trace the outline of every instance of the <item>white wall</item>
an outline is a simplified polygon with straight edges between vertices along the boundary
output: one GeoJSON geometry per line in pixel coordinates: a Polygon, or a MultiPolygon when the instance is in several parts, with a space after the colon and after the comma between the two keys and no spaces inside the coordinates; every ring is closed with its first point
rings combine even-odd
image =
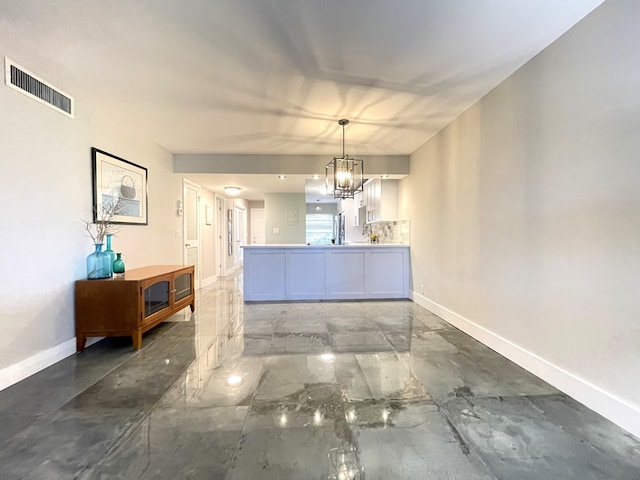
{"type": "Polygon", "coordinates": [[[128,269],[154,263],[182,264],[181,238],[175,238],[175,228],[181,228],[181,218],[175,214],[175,201],[181,198],[182,183],[180,177],[172,173],[172,155],[163,148],[121,128],[115,111],[113,119],[94,115],[91,106],[91,85],[71,89],[65,88],[71,81],[75,85],[81,84],[81,72],[39,72],[40,45],[36,42],[28,43],[28,37],[12,36],[3,29],[0,33],[0,56],[7,56],[75,97],[76,101],[76,119],[70,119],[0,84],[0,193],[0,267],[4,273],[0,278],[0,328],[4,334],[0,337],[0,389],[5,387],[75,351],[74,312],[74,280],[85,278],[85,257],[93,250],[90,239],[85,236],[81,219],[92,219],[92,176],[90,147],[94,146],[148,168],[148,226],[122,226],[113,243],[114,250],[123,252],[128,269]]]}
{"type": "Polygon", "coordinates": [[[629,430],[640,436],[640,347],[640,275],[640,65],[637,48],[640,43],[640,11],[636,0],[610,0],[516,73],[411,156],[411,174],[401,182],[399,196],[400,217],[411,217],[412,281],[416,299],[629,430]]]}
{"type": "Polygon", "coordinates": [[[305,220],[306,208],[305,193],[265,193],[265,225],[266,231],[265,240],[267,244],[304,244],[306,241],[306,224],[305,220]],[[297,212],[297,221],[295,225],[287,224],[286,216],[289,209],[292,212],[297,212]],[[279,229],[279,234],[274,234],[274,228],[279,229]]]}
{"type": "Polygon", "coordinates": [[[306,203],[306,214],[326,214],[337,215],[337,203],[321,203],[306,203]]]}

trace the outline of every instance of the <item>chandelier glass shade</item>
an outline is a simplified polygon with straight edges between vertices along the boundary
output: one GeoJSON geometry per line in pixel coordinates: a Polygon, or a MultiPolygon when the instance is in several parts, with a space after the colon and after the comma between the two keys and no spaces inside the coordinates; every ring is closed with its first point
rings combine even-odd
{"type": "Polygon", "coordinates": [[[333,198],[353,198],[355,193],[363,191],[364,176],[363,167],[363,160],[352,158],[345,153],[344,140],[344,128],[350,121],[346,119],[341,119],[338,123],[343,127],[343,153],[342,157],[335,157],[325,166],[325,183],[327,194],[333,194],[333,198]]]}
{"type": "Polygon", "coordinates": [[[225,186],[224,188],[225,192],[231,195],[235,195],[239,194],[242,189],[242,188],[234,186],[225,186]]]}

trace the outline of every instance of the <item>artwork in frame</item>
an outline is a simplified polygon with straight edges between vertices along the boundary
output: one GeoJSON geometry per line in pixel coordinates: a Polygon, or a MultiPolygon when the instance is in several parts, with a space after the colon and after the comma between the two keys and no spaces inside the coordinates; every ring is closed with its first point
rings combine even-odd
{"type": "Polygon", "coordinates": [[[110,222],[116,224],[131,224],[148,225],[148,217],[147,169],[129,161],[93,147],[92,149],[93,173],[93,222],[101,221],[101,214],[107,210],[109,206],[118,202],[117,213],[110,222]]]}

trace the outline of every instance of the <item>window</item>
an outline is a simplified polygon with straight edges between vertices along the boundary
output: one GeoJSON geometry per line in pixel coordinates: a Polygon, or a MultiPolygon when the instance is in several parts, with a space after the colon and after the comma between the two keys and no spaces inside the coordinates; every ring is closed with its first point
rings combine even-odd
{"type": "Polygon", "coordinates": [[[312,244],[331,244],[334,237],[334,216],[331,214],[306,214],[306,233],[307,243],[312,244]]]}

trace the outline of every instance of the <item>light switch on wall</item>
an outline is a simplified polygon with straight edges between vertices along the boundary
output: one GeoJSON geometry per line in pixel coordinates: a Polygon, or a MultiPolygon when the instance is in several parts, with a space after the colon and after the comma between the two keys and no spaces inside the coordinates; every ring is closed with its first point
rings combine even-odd
{"type": "Polygon", "coordinates": [[[175,236],[176,238],[180,238],[181,234],[181,230],[180,229],[176,229],[175,232],[175,236]]]}
{"type": "Polygon", "coordinates": [[[273,234],[275,235],[279,235],[280,231],[280,229],[276,227],[274,227],[273,230],[273,234]]]}

